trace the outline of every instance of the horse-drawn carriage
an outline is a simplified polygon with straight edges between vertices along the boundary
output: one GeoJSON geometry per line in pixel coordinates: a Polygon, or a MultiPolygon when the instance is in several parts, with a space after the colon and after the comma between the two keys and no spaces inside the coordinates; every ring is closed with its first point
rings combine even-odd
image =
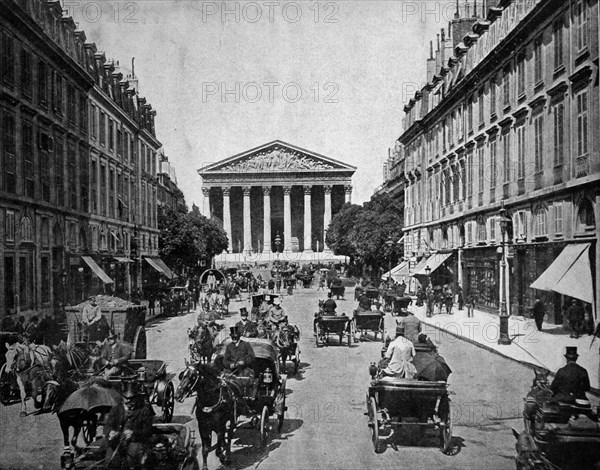
{"type": "Polygon", "coordinates": [[[451,454],[452,444],[452,417],[447,379],[452,371],[442,357],[437,354],[437,350],[433,344],[419,344],[414,345],[416,353],[412,361],[413,372],[407,372],[411,368],[404,369],[398,374],[390,376],[387,367],[389,359],[383,358],[378,367],[373,363],[369,368],[371,380],[366,396],[367,413],[369,420],[367,425],[371,428],[372,442],[376,453],[382,453],[388,443],[395,445],[402,437],[415,436],[414,429],[417,428],[416,436],[421,439],[433,437],[437,439],[443,452],[451,454]],[[406,429],[409,433],[402,433],[406,429]]]}
{"type": "MultiPolygon", "coordinates": [[[[149,441],[149,449],[146,454],[146,467],[155,470],[198,470],[197,451],[194,432],[187,424],[174,423],[164,424],[155,422],[152,426],[152,435],[149,441]]],[[[79,470],[97,468],[106,468],[111,464],[106,459],[106,441],[102,438],[97,438],[74,454],[70,449],[66,449],[61,456],[61,470],[74,469],[79,470]]]]}
{"type": "MultiPolygon", "coordinates": [[[[133,304],[116,297],[100,295],[95,298],[110,329],[115,332],[120,340],[133,346],[133,357],[137,359],[145,359],[147,348],[145,327],[146,307],[133,304]]],[[[78,305],[65,307],[68,329],[68,344],[86,343],[88,339],[82,320],[83,310],[88,303],[87,301],[78,305]]]]}
{"type": "Polygon", "coordinates": [[[215,269],[210,269],[203,272],[199,278],[199,282],[202,287],[202,293],[200,297],[200,306],[203,312],[213,311],[219,316],[229,313],[229,307],[230,299],[237,296],[239,285],[229,283],[224,273],[215,269]]]}
{"type": "Polygon", "coordinates": [[[422,381],[413,379],[385,377],[371,381],[366,397],[367,405],[368,425],[371,429],[372,441],[376,453],[384,452],[387,441],[394,442],[396,435],[404,427],[418,427],[420,437],[424,437],[424,431],[431,429],[438,433],[441,450],[446,453],[451,449],[452,431],[452,424],[450,402],[448,395],[448,384],[443,381],[422,381]]]}
{"type": "MultiPolygon", "coordinates": [[[[525,399],[524,416],[524,428],[533,440],[535,449],[553,462],[560,464],[565,457],[571,458],[575,456],[583,460],[596,461],[600,458],[600,422],[598,414],[598,410],[594,411],[588,400],[572,399],[563,402],[560,398],[554,397],[547,382],[547,370],[540,373],[536,372],[536,378],[528,395],[525,399]]],[[[528,468],[519,464],[519,459],[517,459],[517,468],[528,468]]]]}
{"type": "Polygon", "coordinates": [[[354,333],[353,328],[353,322],[351,318],[344,314],[341,315],[325,315],[317,317],[315,322],[316,334],[316,346],[319,347],[325,345],[329,345],[329,338],[331,335],[335,335],[339,336],[339,343],[341,346],[345,335],[349,347],[352,343],[352,338],[354,333]]]}
{"type": "Polygon", "coordinates": [[[360,340],[363,341],[363,338],[366,337],[367,332],[370,331],[374,333],[375,340],[377,340],[377,335],[381,332],[381,339],[384,340],[384,314],[379,311],[365,311],[357,308],[354,312],[353,320],[354,322],[354,330],[360,334],[360,340]]]}

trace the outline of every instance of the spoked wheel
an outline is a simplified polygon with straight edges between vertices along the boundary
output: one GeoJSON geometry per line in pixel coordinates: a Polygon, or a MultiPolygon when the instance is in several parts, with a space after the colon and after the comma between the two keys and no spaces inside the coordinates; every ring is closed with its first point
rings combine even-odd
{"type": "Polygon", "coordinates": [[[93,441],[96,436],[97,426],[97,420],[95,414],[85,420],[82,427],[82,433],[83,439],[86,445],[88,445],[93,441]]]}
{"type": "Polygon", "coordinates": [[[451,408],[449,408],[448,413],[446,418],[442,424],[440,431],[440,439],[441,449],[444,454],[449,454],[452,449],[452,432],[453,428],[451,408]]]}
{"type": "Polygon", "coordinates": [[[168,423],[172,421],[174,409],[175,400],[174,395],[174,384],[170,381],[167,385],[165,389],[162,406],[162,418],[164,423],[168,423]]]}
{"type": "Polygon", "coordinates": [[[266,448],[267,444],[268,437],[269,419],[269,408],[265,405],[262,410],[260,422],[260,440],[261,448],[266,448]]]}
{"type": "Polygon", "coordinates": [[[280,434],[283,426],[286,408],[286,397],[285,393],[286,387],[286,380],[287,379],[283,378],[278,395],[275,402],[275,407],[277,414],[278,423],[277,432],[280,434]]]}
{"type": "Polygon", "coordinates": [[[372,440],[374,448],[375,453],[382,453],[384,450],[384,446],[381,444],[379,436],[379,419],[375,397],[371,397],[368,401],[368,415],[369,417],[372,436],[372,440]]]}

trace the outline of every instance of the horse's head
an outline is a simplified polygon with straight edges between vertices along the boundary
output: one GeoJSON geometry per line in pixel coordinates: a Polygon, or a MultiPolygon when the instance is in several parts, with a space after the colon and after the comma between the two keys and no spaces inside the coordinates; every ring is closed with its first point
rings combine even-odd
{"type": "Polygon", "coordinates": [[[549,382],[548,378],[549,374],[549,371],[545,369],[534,369],[535,377],[533,381],[533,387],[542,388],[548,388],[549,386],[549,382]]]}
{"type": "Polygon", "coordinates": [[[184,359],[186,368],[179,374],[180,383],[175,392],[175,397],[179,402],[183,402],[184,399],[190,396],[192,392],[201,390],[204,388],[213,386],[218,381],[216,373],[211,366],[199,363],[193,365],[184,359]]]}
{"type": "Polygon", "coordinates": [[[42,406],[42,412],[54,412],[58,404],[60,384],[55,380],[50,380],[44,383],[43,389],[43,393],[44,399],[42,406]]]}

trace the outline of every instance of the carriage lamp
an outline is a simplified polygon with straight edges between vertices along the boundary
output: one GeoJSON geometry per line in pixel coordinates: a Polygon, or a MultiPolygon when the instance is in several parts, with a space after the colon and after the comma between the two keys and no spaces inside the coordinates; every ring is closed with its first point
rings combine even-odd
{"type": "Polygon", "coordinates": [[[506,215],[507,213],[503,200],[499,213],[498,219],[501,231],[501,242],[500,251],[501,255],[500,264],[499,300],[500,336],[499,334],[498,344],[505,345],[512,344],[509,335],[509,326],[508,322],[509,316],[507,311],[505,295],[506,255],[505,239],[508,226],[512,221],[506,215]]]}
{"type": "Polygon", "coordinates": [[[138,378],[138,380],[143,381],[147,380],[146,379],[146,370],[144,366],[142,366],[138,368],[137,372],[138,378]]]}
{"type": "Polygon", "coordinates": [[[271,384],[273,381],[273,377],[272,372],[270,368],[266,368],[263,375],[263,382],[266,384],[271,384]]]}

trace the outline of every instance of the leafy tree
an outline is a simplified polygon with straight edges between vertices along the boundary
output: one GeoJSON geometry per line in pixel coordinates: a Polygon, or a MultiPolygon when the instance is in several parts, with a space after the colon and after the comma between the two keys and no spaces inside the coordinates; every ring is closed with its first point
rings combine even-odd
{"type": "Polygon", "coordinates": [[[175,267],[180,273],[184,267],[191,268],[198,266],[200,260],[208,261],[214,256],[227,248],[227,238],[223,229],[214,222],[201,215],[197,207],[193,206],[192,211],[187,213],[180,212],[167,207],[159,207],[158,226],[161,231],[159,238],[159,253],[166,263],[175,267]]]}
{"type": "Polygon", "coordinates": [[[344,255],[349,257],[352,265],[360,269],[367,267],[377,271],[381,268],[387,271],[390,261],[393,267],[402,255],[402,245],[397,243],[401,235],[403,222],[403,208],[398,201],[386,195],[382,195],[373,198],[362,206],[345,204],[333,218],[328,230],[326,240],[329,247],[338,255],[344,255]],[[390,237],[394,244],[389,248],[386,243],[390,237]]]}

